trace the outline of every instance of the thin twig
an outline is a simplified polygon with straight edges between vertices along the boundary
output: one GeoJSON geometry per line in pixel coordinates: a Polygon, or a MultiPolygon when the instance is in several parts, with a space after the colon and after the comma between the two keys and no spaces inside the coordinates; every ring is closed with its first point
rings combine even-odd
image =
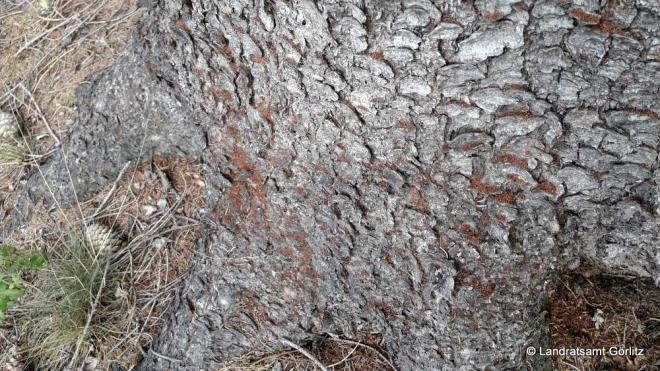
{"type": "Polygon", "coordinates": [[[293,348],[313,362],[313,363],[323,371],[328,371],[327,367],[311,354],[299,346],[292,342],[288,340],[284,339],[280,339],[280,342],[285,345],[289,347],[293,348]]]}
{"type": "Polygon", "coordinates": [[[19,14],[24,13],[24,10],[18,10],[16,11],[10,12],[2,15],[0,16],[0,20],[14,16],[19,14]]]}
{"type": "MultiPolygon", "coordinates": [[[[102,280],[100,284],[93,302],[91,304],[90,313],[89,311],[85,325],[77,340],[75,350],[72,356],[68,365],[68,369],[72,370],[75,363],[83,341],[89,329],[93,316],[95,315],[96,309],[100,301],[100,298],[104,288],[111,260],[110,256],[106,256],[106,263],[104,268],[102,280]]],[[[97,272],[93,273],[97,275],[97,272]]]]}
{"type": "Polygon", "coordinates": [[[91,217],[91,220],[97,216],[106,208],[108,203],[114,195],[117,189],[118,182],[122,179],[124,175],[131,163],[130,161],[127,161],[119,173],[116,179],[107,195],[99,205],[96,210],[91,217]]]}
{"type": "Polygon", "coordinates": [[[166,356],[157,352],[152,348],[150,348],[149,351],[158,357],[169,361],[172,362],[180,363],[183,362],[182,360],[166,356]]]}
{"type": "Polygon", "coordinates": [[[36,36],[32,39],[24,44],[15,54],[14,57],[18,57],[22,52],[28,48],[35,42],[52,32],[65,25],[72,19],[68,18],[63,21],[63,22],[59,24],[54,27],[48,29],[36,36]]]}
{"type": "Polygon", "coordinates": [[[351,340],[336,337],[331,338],[335,341],[339,342],[343,342],[348,344],[360,346],[370,350],[374,352],[385,362],[391,367],[391,369],[396,371],[397,369],[391,362],[388,358],[383,355],[379,350],[369,345],[359,342],[351,340]]]}
{"type": "Polygon", "coordinates": [[[53,138],[56,142],[56,146],[60,146],[61,142],[58,136],[54,132],[43,114],[36,100],[30,90],[26,88],[24,84],[21,82],[18,84],[22,89],[28,96],[33,103],[35,107],[36,111],[38,115],[44,123],[49,133],[53,138]]]}
{"type": "Polygon", "coordinates": [[[580,368],[576,367],[576,366],[562,360],[560,360],[560,363],[578,371],[581,371],[580,368]]]}
{"type": "Polygon", "coordinates": [[[361,344],[356,344],[350,352],[344,357],[339,361],[335,363],[328,366],[329,368],[333,368],[346,362],[357,349],[360,345],[361,344]]]}

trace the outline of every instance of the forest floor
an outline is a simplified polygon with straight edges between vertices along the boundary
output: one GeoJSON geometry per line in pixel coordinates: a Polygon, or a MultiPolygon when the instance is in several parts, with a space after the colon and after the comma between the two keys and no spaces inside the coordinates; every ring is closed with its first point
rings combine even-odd
{"type": "MultiPolygon", "coordinates": [[[[161,315],[172,298],[180,278],[188,266],[199,231],[194,214],[203,202],[198,184],[188,184],[189,180],[199,179],[199,166],[186,161],[155,160],[132,168],[93,198],[71,210],[35,208],[28,226],[3,237],[2,280],[6,279],[11,257],[42,251],[49,257],[44,275],[56,275],[59,262],[66,262],[72,246],[65,242],[70,235],[100,222],[110,226],[115,236],[131,249],[130,272],[119,271],[111,294],[126,301],[113,310],[123,309],[121,313],[106,313],[126,318],[116,332],[106,334],[108,349],[76,349],[87,366],[109,358],[128,369],[135,365],[158,333],[161,315]],[[168,245],[177,246],[174,251],[168,245]]],[[[141,13],[135,0],[76,1],[72,0],[3,1],[0,9],[0,109],[15,116],[21,131],[20,136],[29,153],[17,163],[3,164],[0,179],[4,210],[15,208],[15,191],[25,184],[26,174],[41,171],[41,164],[60,148],[60,140],[78,116],[76,89],[94,74],[113,64],[121,55],[141,13]]],[[[20,322],[41,323],[57,319],[58,313],[48,313],[52,318],[45,318],[30,310],[31,298],[39,291],[40,275],[23,272],[18,278],[25,279],[20,288],[28,295],[2,325],[2,369],[20,369],[30,363],[57,368],[39,356],[17,353],[18,340],[25,341],[20,322]]],[[[52,327],[45,326],[42,330],[28,331],[33,338],[57,339],[46,345],[28,345],[33,352],[53,352],[72,343],[60,340],[67,332],[52,331],[59,337],[49,338],[52,327]]],[[[65,297],[78,297],[76,292],[65,292],[65,297]]],[[[101,260],[94,256],[94,264],[101,260]]],[[[88,303],[81,310],[86,313],[88,303]]]]}
{"type": "Polygon", "coordinates": [[[123,50],[140,14],[136,0],[96,0],[92,1],[70,0],[41,0],[19,1],[2,2],[0,10],[0,65],[2,69],[0,76],[0,104],[14,108],[29,124],[38,145],[47,148],[57,141],[50,133],[59,138],[77,117],[75,91],[88,76],[112,64],[123,50]]]}

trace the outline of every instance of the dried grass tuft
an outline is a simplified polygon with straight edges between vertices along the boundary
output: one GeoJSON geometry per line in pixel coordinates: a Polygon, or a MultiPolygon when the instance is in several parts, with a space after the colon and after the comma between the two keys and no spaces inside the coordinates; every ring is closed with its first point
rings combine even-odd
{"type": "Polygon", "coordinates": [[[44,250],[49,258],[47,267],[30,281],[25,300],[8,314],[14,323],[9,330],[15,332],[22,362],[44,370],[58,370],[92,363],[105,370],[113,363],[129,368],[137,364],[148,350],[162,325],[162,318],[192,260],[195,243],[200,236],[199,211],[205,203],[200,165],[191,160],[160,158],[133,168],[127,167],[114,183],[101,190],[96,197],[69,210],[49,210],[38,206],[32,211],[33,218],[25,229],[4,239],[24,249],[44,250]],[[147,214],[144,207],[156,205],[157,211],[147,214]]]}

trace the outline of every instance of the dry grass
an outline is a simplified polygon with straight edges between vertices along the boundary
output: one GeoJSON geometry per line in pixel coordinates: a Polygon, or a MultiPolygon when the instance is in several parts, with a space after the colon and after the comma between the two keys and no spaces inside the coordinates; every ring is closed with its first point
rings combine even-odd
{"type": "Polygon", "coordinates": [[[26,228],[7,237],[4,242],[29,250],[45,250],[50,259],[46,269],[31,281],[33,288],[26,297],[9,315],[15,323],[6,329],[6,337],[17,339],[6,343],[5,354],[13,344],[18,344],[21,352],[21,360],[28,364],[39,364],[42,369],[62,369],[65,355],[78,354],[74,363],[79,364],[87,359],[97,360],[103,369],[113,362],[129,368],[139,362],[162,327],[161,316],[168,307],[177,287],[193,259],[193,250],[200,233],[199,212],[205,202],[201,177],[201,166],[190,160],[158,158],[148,163],[127,169],[124,174],[90,200],[70,210],[49,210],[40,205],[34,210],[32,219],[26,228]],[[92,223],[98,223],[112,228],[122,242],[122,247],[110,255],[107,271],[103,271],[105,257],[90,254],[71,243],[92,223]],[[81,278],[74,281],[97,281],[100,277],[98,271],[104,272],[103,283],[79,287],[72,304],[62,309],[54,299],[58,296],[42,294],[61,291],[58,284],[45,291],[54,281],[67,282],[62,277],[72,276],[81,278]],[[100,299],[98,306],[93,304],[97,292],[100,299]],[[50,305],[54,310],[43,310],[50,305]],[[83,263],[70,265],[71,261],[83,263]],[[85,326],[88,317],[90,326],[85,326]]]}
{"type": "Polygon", "coordinates": [[[0,110],[11,113],[19,118],[24,146],[28,152],[25,160],[0,167],[0,205],[6,210],[13,207],[14,190],[21,187],[24,176],[50,156],[59,147],[61,135],[76,117],[75,89],[91,74],[107,66],[115,60],[126,44],[133,24],[139,16],[136,0],[0,0],[0,110]]]}
{"type": "Polygon", "coordinates": [[[557,356],[554,360],[556,370],[657,370],[660,366],[660,290],[649,280],[610,274],[591,268],[585,268],[581,272],[563,276],[561,282],[550,302],[551,348],[603,348],[607,351],[610,347],[623,348],[637,347],[645,350],[645,356],[595,356],[591,357],[557,356]]]}
{"type": "MultiPolygon", "coordinates": [[[[76,366],[92,360],[104,370],[113,362],[129,368],[138,363],[160,330],[161,316],[168,306],[181,279],[191,263],[195,242],[199,238],[198,211],[205,204],[200,166],[188,160],[161,159],[127,169],[115,182],[99,192],[98,196],[69,210],[51,209],[36,204],[26,227],[3,238],[3,242],[25,250],[43,250],[50,256],[49,266],[34,277],[25,277],[32,288],[13,311],[0,332],[3,362],[12,357],[20,359],[24,367],[39,365],[39,369],[61,369],[65,366],[76,366]],[[80,243],[80,237],[91,223],[100,223],[113,229],[122,241],[122,248],[105,255],[88,254],[93,250],[80,243]],[[57,296],[69,299],[70,306],[63,311],[57,296]],[[62,277],[77,277],[71,285],[61,285],[68,280],[62,277]]],[[[111,64],[123,49],[138,14],[136,0],[0,0],[0,110],[19,116],[27,150],[26,159],[0,167],[0,186],[4,210],[14,207],[15,189],[23,185],[27,173],[41,173],[40,164],[59,148],[61,135],[76,117],[75,89],[91,74],[111,64]]]]}
{"type": "MultiPolygon", "coordinates": [[[[161,316],[168,306],[176,288],[191,262],[195,243],[199,237],[198,212],[205,202],[200,167],[189,160],[160,158],[127,170],[115,183],[100,191],[98,196],[69,210],[50,209],[38,204],[32,211],[30,222],[21,230],[3,238],[3,242],[25,250],[44,250],[50,258],[49,266],[36,277],[26,277],[32,288],[4,323],[0,338],[2,360],[19,357],[25,367],[39,365],[40,369],[59,369],[93,360],[104,370],[113,361],[129,369],[141,359],[162,326],[161,316]],[[76,242],[91,223],[100,223],[113,229],[122,241],[122,247],[106,256],[90,254],[90,249],[76,242]],[[72,291],[62,284],[52,286],[53,281],[66,282],[69,276],[85,284],[72,291]],[[63,310],[56,299],[58,295],[69,299],[70,308],[63,310]],[[55,310],[48,310],[48,301],[55,310]]],[[[22,134],[27,148],[26,159],[0,167],[0,186],[4,210],[14,207],[15,189],[23,184],[27,173],[41,173],[40,164],[59,148],[61,135],[76,117],[75,89],[91,74],[110,65],[123,49],[139,13],[136,0],[0,0],[0,109],[20,117],[22,134]]]]}
{"type": "Polygon", "coordinates": [[[376,370],[391,371],[396,369],[386,356],[377,336],[372,335],[363,337],[360,341],[344,339],[336,336],[320,337],[302,346],[297,345],[286,340],[281,341],[285,349],[277,351],[265,352],[265,351],[248,354],[239,359],[228,362],[221,370],[226,371],[260,371],[283,370],[328,370],[337,371],[376,370]]]}
{"type": "Polygon", "coordinates": [[[57,143],[56,137],[68,128],[70,122],[76,118],[75,88],[90,74],[108,66],[124,48],[132,26],[138,14],[136,0],[2,0],[0,7],[0,108],[13,104],[33,127],[35,136],[45,148],[57,143]]]}

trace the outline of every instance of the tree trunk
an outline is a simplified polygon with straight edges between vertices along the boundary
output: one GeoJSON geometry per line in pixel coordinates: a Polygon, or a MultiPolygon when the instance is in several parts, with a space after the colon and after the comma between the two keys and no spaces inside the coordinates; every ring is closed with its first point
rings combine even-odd
{"type": "MultiPolygon", "coordinates": [[[[546,342],[545,293],[556,271],[587,262],[660,280],[659,173],[657,155],[660,138],[658,4],[651,1],[569,4],[526,1],[427,1],[151,0],[129,47],[119,62],[80,91],[81,116],[64,147],[81,200],[115,177],[126,161],[141,161],[155,154],[198,156],[204,162],[208,201],[204,221],[205,233],[191,272],[154,350],[170,359],[150,353],[140,366],[144,370],[193,370],[218,367],[227,360],[268,345],[279,348],[281,338],[300,343],[317,335],[338,334],[349,339],[376,333],[398,369],[409,370],[541,367],[548,358],[525,356],[525,348],[546,342]]],[[[46,174],[66,206],[72,203],[67,171],[55,157],[46,174]]],[[[37,176],[30,181],[31,200],[50,197],[37,176]]]]}

